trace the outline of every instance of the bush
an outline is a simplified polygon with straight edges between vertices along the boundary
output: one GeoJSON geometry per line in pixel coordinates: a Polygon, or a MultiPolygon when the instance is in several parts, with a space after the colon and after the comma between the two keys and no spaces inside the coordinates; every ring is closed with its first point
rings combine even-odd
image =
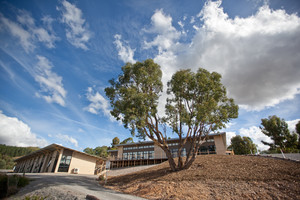
{"type": "Polygon", "coordinates": [[[27,185],[28,183],[29,185],[29,179],[23,176],[15,175],[11,175],[9,176],[5,174],[0,174],[0,198],[3,198],[11,195],[17,193],[18,189],[27,185]]]}

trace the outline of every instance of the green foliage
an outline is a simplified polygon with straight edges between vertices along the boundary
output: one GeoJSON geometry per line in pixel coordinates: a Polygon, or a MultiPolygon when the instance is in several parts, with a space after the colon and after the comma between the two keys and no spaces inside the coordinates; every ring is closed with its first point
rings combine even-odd
{"type": "Polygon", "coordinates": [[[109,99],[113,109],[111,113],[117,120],[121,120],[123,123],[125,128],[129,128],[133,136],[137,132],[141,138],[145,138],[145,127],[148,125],[147,118],[151,116],[153,117],[157,114],[157,110],[159,94],[162,92],[163,85],[161,81],[162,73],[160,69],[160,66],[154,63],[152,59],[149,59],[143,62],[137,62],[134,64],[128,63],[121,68],[123,73],[119,76],[117,81],[113,80],[114,79],[110,80],[111,87],[105,89],[106,94],[109,99]]]}
{"type": "Polygon", "coordinates": [[[116,138],[113,138],[112,143],[112,147],[116,146],[116,145],[120,144],[120,139],[118,137],[114,137],[116,138]]]}
{"type": "Polygon", "coordinates": [[[168,83],[168,94],[172,94],[173,98],[168,100],[166,107],[167,117],[169,124],[178,135],[182,134],[182,127],[185,125],[190,128],[199,126],[204,128],[198,130],[206,133],[220,129],[225,127],[225,123],[229,122],[229,120],[238,116],[238,106],[234,104],[234,100],[226,97],[226,89],[221,82],[221,75],[215,72],[211,73],[204,69],[200,69],[195,73],[188,70],[181,70],[175,73],[172,78],[168,83]]]}
{"type": "Polygon", "coordinates": [[[35,151],[39,149],[38,147],[21,147],[11,146],[7,146],[3,144],[0,144],[0,169],[13,169],[14,165],[15,165],[13,156],[14,157],[18,157],[26,155],[35,151]]]}
{"type": "Polygon", "coordinates": [[[13,169],[13,168],[15,165],[14,159],[12,157],[5,155],[0,154],[0,169],[13,169]]]}
{"type": "Polygon", "coordinates": [[[95,153],[94,149],[88,147],[84,149],[83,152],[84,152],[91,155],[95,155],[95,153]]]}
{"type": "Polygon", "coordinates": [[[88,147],[83,150],[86,153],[91,155],[95,155],[100,157],[107,158],[108,156],[108,147],[106,146],[99,146],[93,149],[88,147]]]}
{"type": "Polygon", "coordinates": [[[121,142],[120,144],[127,144],[134,143],[133,139],[134,138],[130,137],[126,139],[121,142]]]}
{"type": "Polygon", "coordinates": [[[95,155],[99,156],[100,157],[107,158],[108,157],[108,153],[107,150],[108,152],[108,147],[106,146],[100,146],[102,147],[97,147],[93,150],[95,151],[95,155]]]}
{"type": "Polygon", "coordinates": [[[0,154],[5,155],[9,155],[7,156],[14,157],[23,156],[33,152],[40,149],[41,148],[35,147],[21,147],[11,146],[7,146],[3,144],[0,144],[0,154]]]}
{"type": "Polygon", "coordinates": [[[163,86],[161,81],[162,73],[159,66],[150,59],[143,62],[138,62],[134,64],[128,63],[122,67],[122,74],[115,80],[110,81],[111,87],[104,89],[113,109],[111,113],[117,120],[121,120],[126,128],[130,129],[133,136],[137,135],[140,138],[148,137],[164,150],[168,159],[170,166],[173,171],[190,167],[193,162],[204,136],[225,126],[229,120],[238,116],[238,108],[233,99],[227,98],[225,88],[221,83],[221,75],[215,72],[211,73],[204,69],[200,69],[195,73],[188,70],[183,70],[176,72],[168,83],[168,93],[172,98],[168,99],[166,106],[166,117],[164,118],[158,115],[158,99],[162,92],[163,86]],[[166,141],[167,135],[160,131],[167,123],[179,137],[180,141],[180,146],[178,150],[178,164],[176,165],[166,141]],[[181,150],[190,137],[193,146],[187,154],[184,166],[181,158],[181,150]],[[183,132],[184,126],[189,131],[183,132]]]}
{"type": "Polygon", "coordinates": [[[279,152],[281,148],[284,152],[293,152],[297,150],[297,136],[295,133],[291,134],[288,128],[288,124],[286,123],[284,119],[281,119],[275,115],[260,120],[262,121],[260,128],[262,132],[263,133],[268,136],[273,140],[273,143],[269,143],[264,141],[261,142],[264,144],[270,146],[270,151],[274,151],[279,152]]]}
{"type": "Polygon", "coordinates": [[[8,197],[9,196],[16,193],[20,187],[23,187],[29,184],[29,179],[26,177],[21,176],[17,175],[12,175],[0,174],[0,198],[8,197]]]}
{"type": "Polygon", "coordinates": [[[234,153],[238,155],[249,154],[255,154],[257,152],[257,148],[256,146],[251,139],[252,138],[246,137],[242,137],[239,135],[236,136],[231,138],[231,145],[227,148],[229,148],[233,149],[234,153]]]}

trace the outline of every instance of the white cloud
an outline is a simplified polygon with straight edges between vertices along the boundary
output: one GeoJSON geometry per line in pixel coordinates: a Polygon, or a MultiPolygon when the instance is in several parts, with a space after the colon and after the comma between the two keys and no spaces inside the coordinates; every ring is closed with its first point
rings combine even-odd
{"type": "Polygon", "coordinates": [[[67,135],[64,135],[59,133],[59,134],[53,136],[56,137],[58,139],[63,141],[69,143],[73,144],[75,147],[78,147],[78,141],[72,137],[67,135]]]}
{"type": "Polygon", "coordinates": [[[23,47],[26,52],[28,52],[36,47],[35,46],[33,43],[31,35],[28,31],[24,30],[20,25],[6,18],[2,15],[0,15],[0,19],[1,23],[2,24],[8,29],[13,36],[17,37],[20,41],[21,46],[23,47]]]}
{"type": "Polygon", "coordinates": [[[42,56],[37,56],[38,62],[35,69],[34,79],[40,84],[41,88],[41,92],[36,94],[38,95],[36,96],[44,98],[48,103],[52,103],[53,102],[58,104],[62,106],[65,106],[65,98],[67,93],[63,86],[62,81],[62,77],[57,75],[56,73],[52,72],[52,63],[46,58],[42,56]]]}
{"type": "Polygon", "coordinates": [[[272,10],[267,6],[260,7],[255,15],[244,18],[235,17],[234,19],[229,18],[221,6],[221,1],[212,2],[208,1],[198,15],[203,22],[203,26],[198,30],[190,45],[187,45],[184,54],[177,54],[178,64],[177,68],[184,66],[195,68],[203,67],[211,71],[216,71],[222,74],[224,83],[228,89],[229,95],[235,99],[239,105],[250,110],[261,110],[268,106],[273,106],[287,99],[292,99],[300,90],[300,72],[299,68],[300,58],[300,18],[295,14],[288,14],[283,10],[272,10]]]}
{"type": "Polygon", "coordinates": [[[182,28],[184,27],[184,25],[182,21],[178,21],[178,25],[182,28]]]}
{"type": "Polygon", "coordinates": [[[0,110],[0,140],[2,144],[10,145],[15,146],[34,146],[43,147],[47,145],[48,145],[48,143],[45,139],[41,138],[38,138],[35,134],[31,132],[31,128],[26,124],[17,118],[13,117],[9,117],[5,115],[0,110]]]}
{"type": "Polygon", "coordinates": [[[134,63],[136,62],[133,57],[134,55],[134,51],[136,50],[131,49],[129,45],[128,44],[124,45],[121,40],[121,35],[117,34],[113,37],[115,38],[114,44],[115,44],[118,51],[119,58],[124,62],[127,63],[127,62],[134,63]]]}
{"type": "Polygon", "coordinates": [[[288,125],[288,127],[291,133],[294,132],[296,132],[295,128],[297,123],[300,121],[300,119],[294,119],[296,120],[286,121],[286,122],[288,125]]]}
{"type": "Polygon", "coordinates": [[[226,132],[226,137],[227,145],[228,147],[231,143],[231,138],[236,136],[236,133],[234,132],[226,132]]]}
{"type": "Polygon", "coordinates": [[[250,137],[255,144],[257,144],[259,150],[265,150],[269,149],[269,146],[265,145],[260,141],[264,140],[263,141],[271,143],[272,142],[271,138],[262,133],[259,127],[253,126],[251,126],[251,127],[247,129],[245,128],[241,128],[239,131],[240,134],[243,138],[243,136],[250,137]]]}
{"type": "Polygon", "coordinates": [[[17,22],[15,22],[5,17],[0,13],[0,21],[3,26],[14,36],[18,38],[19,38],[21,46],[23,47],[26,52],[29,52],[33,50],[36,46],[36,42],[40,42],[45,44],[48,48],[54,48],[55,46],[55,41],[59,39],[54,33],[52,29],[52,22],[50,16],[46,17],[48,20],[45,28],[43,27],[37,27],[34,20],[31,15],[27,11],[23,10],[19,10],[18,13],[17,18],[17,22]]]}
{"type": "Polygon", "coordinates": [[[257,13],[251,16],[243,18],[237,17],[230,19],[221,6],[221,1],[208,1],[199,14],[197,19],[203,22],[201,27],[194,26],[196,33],[190,43],[179,43],[179,39],[183,35],[172,26],[172,17],[164,14],[162,10],[157,10],[151,18],[151,28],[145,31],[158,35],[151,42],[145,42],[145,48],[158,48],[159,52],[153,60],[162,66],[164,87],[166,89],[166,83],[174,72],[183,68],[192,68],[195,72],[200,66],[210,71],[216,71],[222,75],[222,81],[228,90],[229,96],[235,99],[239,106],[248,110],[261,110],[267,107],[273,106],[285,100],[294,98],[296,94],[300,94],[300,72],[299,68],[300,58],[300,18],[295,14],[288,14],[283,10],[272,10],[266,5],[258,9],[257,13]]]}
{"type": "Polygon", "coordinates": [[[87,45],[91,37],[91,33],[88,29],[88,25],[82,15],[82,11],[73,4],[72,4],[65,0],[63,0],[62,3],[62,7],[58,7],[57,9],[62,11],[62,22],[66,24],[67,25],[66,32],[66,36],[69,42],[74,46],[78,48],[81,48],[85,50],[89,50],[88,49],[87,45]]]}
{"type": "Polygon", "coordinates": [[[99,92],[94,92],[92,87],[89,87],[86,94],[87,98],[91,103],[86,107],[83,109],[91,113],[95,114],[99,114],[101,110],[101,112],[106,116],[109,117],[111,121],[115,121],[115,120],[112,115],[111,117],[110,110],[110,106],[109,101],[104,98],[99,92]]]}
{"type": "Polygon", "coordinates": [[[151,18],[151,22],[152,26],[147,30],[144,30],[147,32],[157,34],[157,35],[154,39],[154,40],[149,42],[145,41],[145,48],[147,49],[153,47],[157,47],[159,52],[159,53],[163,53],[163,51],[168,50],[175,45],[177,41],[180,37],[181,33],[174,28],[172,24],[172,20],[171,16],[167,16],[163,11],[164,10],[156,10],[154,14],[151,18]]]}

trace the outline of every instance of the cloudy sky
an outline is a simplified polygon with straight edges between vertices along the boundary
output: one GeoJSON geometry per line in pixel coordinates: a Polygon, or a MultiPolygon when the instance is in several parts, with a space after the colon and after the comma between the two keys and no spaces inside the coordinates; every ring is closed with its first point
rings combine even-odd
{"type": "MultiPolygon", "coordinates": [[[[74,149],[82,150],[86,147],[93,147],[110,144],[113,137],[118,137],[122,140],[130,136],[130,132],[110,116],[110,106],[103,89],[109,85],[107,81],[120,75],[122,66],[127,62],[134,62],[152,58],[162,67],[164,84],[168,81],[173,73],[180,69],[190,68],[195,71],[200,67],[222,74],[222,83],[228,88],[228,94],[240,105],[239,118],[231,121],[225,130],[229,138],[235,135],[250,136],[261,149],[266,149],[261,140],[269,140],[260,131],[259,126],[262,119],[274,114],[285,119],[292,131],[300,117],[300,47],[300,0],[272,0],[268,1],[252,0],[234,0],[212,1],[193,0],[189,1],[174,1],[168,0],[154,1],[140,0],[86,1],[60,0],[56,1],[18,0],[0,0],[0,143],[9,145],[26,146],[43,146],[53,143],[61,144],[74,149]]],[[[162,108],[164,98],[160,98],[162,108]]]]}

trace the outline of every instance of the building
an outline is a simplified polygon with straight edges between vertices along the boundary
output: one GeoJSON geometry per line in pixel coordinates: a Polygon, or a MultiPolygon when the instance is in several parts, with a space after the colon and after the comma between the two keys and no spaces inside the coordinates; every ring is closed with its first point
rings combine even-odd
{"type": "Polygon", "coordinates": [[[46,172],[51,173],[64,173],[87,174],[96,174],[100,173],[105,166],[106,159],[91,155],[78,151],[55,144],[50,145],[15,160],[17,163],[15,167],[14,172],[19,173],[41,173],[46,172]]]}
{"type": "MultiPolygon", "coordinates": [[[[142,165],[157,164],[167,160],[166,154],[159,146],[155,145],[153,141],[146,141],[142,142],[126,144],[122,144],[116,145],[118,150],[109,150],[110,159],[110,168],[115,168],[133,166],[142,165]]],[[[199,155],[212,154],[219,154],[223,155],[232,153],[227,151],[226,136],[226,132],[221,132],[223,133],[209,134],[209,135],[204,143],[200,147],[197,154],[199,155]]],[[[179,144],[179,138],[175,139],[171,139],[167,140],[167,142],[173,157],[177,157],[178,148],[179,144]]],[[[191,147],[191,144],[188,139],[187,142],[183,148],[181,154],[184,157],[191,147]]]]}

